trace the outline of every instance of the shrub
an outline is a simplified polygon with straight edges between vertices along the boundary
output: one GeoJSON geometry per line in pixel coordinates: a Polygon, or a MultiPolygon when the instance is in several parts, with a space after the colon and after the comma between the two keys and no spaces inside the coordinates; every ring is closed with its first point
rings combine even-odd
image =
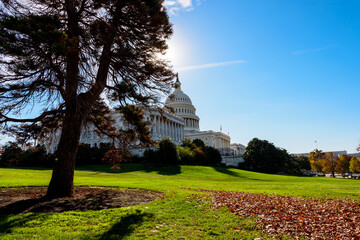
{"type": "Polygon", "coordinates": [[[179,164],[179,157],[177,151],[176,146],[173,142],[171,138],[167,137],[160,139],[158,146],[158,154],[157,162],[163,164],[170,164],[174,165],[179,164]]]}
{"type": "Polygon", "coordinates": [[[154,163],[157,162],[157,158],[158,154],[157,155],[157,150],[156,150],[149,148],[145,150],[144,153],[144,160],[147,161],[154,163]]]}
{"type": "Polygon", "coordinates": [[[199,148],[194,148],[193,151],[195,155],[195,164],[200,165],[208,165],[206,160],[207,160],[206,156],[203,150],[199,148]]]}
{"type": "Polygon", "coordinates": [[[178,146],[177,149],[180,159],[181,163],[184,164],[195,164],[195,153],[188,147],[178,146]]]}
{"type": "Polygon", "coordinates": [[[203,149],[206,156],[206,159],[207,165],[212,165],[219,166],[221,164],[222,160],[221,154],[220,154],[219,150],[218,150],[214,148],[209,146],[205,146],[203,149]]]}

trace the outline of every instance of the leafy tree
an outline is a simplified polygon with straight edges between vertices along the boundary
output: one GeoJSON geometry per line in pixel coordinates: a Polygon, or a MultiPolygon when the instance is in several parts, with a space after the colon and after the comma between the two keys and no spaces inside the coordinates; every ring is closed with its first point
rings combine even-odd
{"type": "Polygon", "coordinates": [[[275,145],[265,140],[260,140],[257,138],[253,138],[248,144],[245,150],[243,157],[246,165],[250,170],[268,173],[277,173],[283,171],[284,165],[284,157],[282,151],[274,146],[275,145]]]}
{"type": "Polygon", "coordinates": [[[193,147],[191,140],[187,138],[185,138],[182,142],[181,146],[190,148],[194,148],[193,147]]]}
{"type": "Polygon", "coordinates": [[[204,149],[205,147],[205,143],[200,139],[195,139],[191,142],[193,143],[191,144],[201,149],[204,149]]]}
{"type": "Polygon", "coordinates": [[[314,151],[310,152],[309,157],[309,159],[311,166],[312,169],[318,172],[323,172],[323,166],[322,161],[325,157],[326,154],[321,150],[315,149],[314,151]]]}
{"type": "Polygon", "coordinates": [[[312,169],[320,173],[323,173],[323,165],[322,161],[324,161],[324,159],[320,159],[322,160],[317,160],[312,163],[311,166],[312,169]]]}
{"type": "Polygon", "coordinates": [[[158,153],[157,155],[158,157],[157,162],[163,164],[169,164],[174,165],[179,164],[179,155],[178,155],[176,146],[172,139],[168,137],[165,137],[161,139],[158,144],[158,153]]]}
{"type": "Polygon", "coordinates": [[[342,154],[337,162],[335,170],[338,173],[344,175],[344,174],[349,172],[349,168],[350,164],[348,157],[346,156],[348,155],[342,154]]]}
{"type": "Polygon", "coordinates": [[[73,192],[73,182],[75,161],[81,130],[85,124],[92,123],[101,133],[115,137],[122,133],[112,127],[113,120],[109,116],[109,109],[103,100],[105,95],[110,102],[116,102],[123,107],[118,108],[139,134],[137,135],[142,142],[150,141],[150,134],[142,120],[141,108],[125,106],[130,103],[146,105],[158,103],[159,92],[169,92],[174,74],[166,61],[160,60],[157,55],[167,49],[166,40],[172,35],[172,29],[162,0],[132,0],[112,1],[90,0],[31,0],[27,1],[17,0],[7,0],[0,3],[0,53],[2,61],[0,63],[0,123],[3,123],[7,131],[18,131],[23,138],[37,138],[49,136],[49,132],[59,130],[58,156],[46,196],[52,198],[71,196],[73,192]],[[11,117],[29,109],[39,110],[39,114],[36,118],[21,119],[11,117]],[[16,123],[11,127],[6,127],[8,122],[16,123]],[[34,103],[39,103],[43,105],[33,107],[34,103]]]}
{"type": "Polygon", "coordinates": [[[3,166],[9,167],[13,167],[18,165],[21,157],[22,151],[22,150],[16,143],[12,142],[8,142],[3,148],[3,152],[0,157],[0,165],[3,166]]]}
{"type": "Polygon", "coordinates": [[[333,152],[330,152],[326,154],[324,160],[323,158],[322,163],[323,171],[328,173],[330,172],[332,177],[335,177],[335,174],[337,162],[337,156],[334,155],[333,152]]]}
{"type": "Polygon", "coordinates": [[[360,171],[360,160],[358,158],[354,157],[352,157],[350,161],[349,168],[350,172],[355,173],[359,173],[360,171]]]}
{"type": "Polygon", "coordinates": [[[298,164],[300,168],[300,169],[311,170],[311,165],[308,157],[306,156],[294,156],[294,162],[295,160],[298,164]]]}

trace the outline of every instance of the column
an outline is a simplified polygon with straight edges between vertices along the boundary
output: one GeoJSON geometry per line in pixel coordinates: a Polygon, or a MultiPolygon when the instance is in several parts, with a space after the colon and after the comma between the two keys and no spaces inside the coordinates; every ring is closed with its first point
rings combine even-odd
{"type": "Polygon", "coordinates": [[[164,136],[168,136],[168,134],[167,130],[168,132],[167,121],[163,120],[164,122],[164,128],[165,132],[164,130],[164,136]]]}
{"type": "Polygon", "coordinates": [[[158,116],[154,116],[156,117],[156,122],[157,126],[156,124],[157,130],[158,137],[161,133],[160,132],[160,121],[158,116]]]}
{"type": "Polygon", "coordinates": [[[169,135],[171,139],[173,139],[172,132],[172,122],[169,122],[169,135]]]}
{"type": "Polygon", "coordinates": [[[166,124],[163,118],[162,120],[161,118],[163,130],[162,133],[162,137],[164,137],[166,133],[165,131],[166,127],[166,125],[164,124],[166,124]]]}
{"type": "Polygon", "coordinates": [[[175,126],[177,127],[175,128],[176,134],[176,139],[178,139],[178,125],[177,122],[175,126]]]}

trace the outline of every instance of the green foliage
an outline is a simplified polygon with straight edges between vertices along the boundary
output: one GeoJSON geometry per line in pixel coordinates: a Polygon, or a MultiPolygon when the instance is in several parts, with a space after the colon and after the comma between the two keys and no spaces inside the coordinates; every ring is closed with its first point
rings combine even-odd
{"type": "Polygon", "coordinates": [[[20,162],[17,166],[32,167],[52,167],[54,163],[56,157],[52,154],[48,154],[43,146],[39,145],[37,146],[32,148],[28,148],[28,149],[22,152],[20,162]]]}
{"type": "Polygon", "coordinates": [[[207,161],[207,157],[204,152],[201,148],[199,148],[197,147],[191,150],[194,152],[195,158],[195,164],[198,165],[208,165],[207,161]]]}
{"type": "Polygon", "coordinates": [[[201,149],[204,149],[205,147],[205,143],[200,139],[195,139],[192,141],[192,145],[201,149]]]}
{"type": "Polygon", "coordinates": [[[355,173],[360,173],[360,160],[358,158],[354,157],[352,157],[350,161],[349,168],[350,172],[355,173]]]}
{"type": "Polygon", "coordinates": [[[220,153],[217,149],[205,145],[203,141],[199,139],[197,139],[192,142],[189,140],[184,140],[182,145],[176,146],[175,145],[170,138],[162,138],[159,143],[157,151],[149,149],[145,150],[144,155],[145,160],[153,163],[170,164],[175,165],[179,163],[189,165],[203,165],[220,166],[222,159],[220,153]],[[177,153],[175,158],[175,154],[174,147],[177,153]]]}
{"type": "Polygon", "coordinates": [[[205,166],[207,165],[214,166],[218,166],[220,165],[222,160],[220,152],[216,149],[212,147],[208,146],[206,146],[204,142],[200,139],[195,139],[191,142],[189,139],[185,139],[182,143],[182,147],[178,147],[178,149],[182,164],[201,165],[205,166]]]}
{"type": "Polygon", "coordinates": [[[179,164],[180,158],[179,160],[179,155],[178,155],[176,146],[172,139],[168,137],[164,137],[159,141],[158,146],[157,159],[157,163],[166,164],[176,165],[179,164]]]}
{"type": "Polygon", "coordinates": [[[0,165],[3,166],[9,167],[18,166],[21,157],[22,151],[22,150],[16,143],[12,142],[8,142],[4,147],[3,150],[4,150],[1,156],[0,157],[0,165]]]}
{"type": "Polygon", "coordinates": [[[157,150],[156,150],[149,148],[145,150],[144,153],[144,158],[147,162],[148,161],[152,163],[155,163],[157,160],[157,150]]]}
{"type": "Polygon", "coordinates": [[[300,157],[293,156],[288,153],[286,149],[282,149],[277,147],[273,144],[265,140],[260,140],[257,138],[253,138],[249,143],[245,150],[243,157],[245,161],[245,163],[241,165],[246,169],[260,172],[269,173],[284,173],[289,174],[302,175],[302,169],[310,169],[308,158],[300,157]]]}
{"type": "Polygon", "coordinates": [[[344,174],[349,172],[350,163],[348,158],[347,155],[343,154],[342,154],[336,164],[336,168],[335,171],[340,174],[344,175],[344,174]]]}
{"type": "Polygon", "coordinates": [[[314,170],[320,173],[323,173],[323,162],[322,164],[323,158],[322,160],[318,160],[313,162],[311,165],[313,170],[314,170]]]}
{"type": "Polygon", "coordinates": [[[294,156],[293,158],[298,164],[300,168],[300,169],[311,170],[311,165],[308,157],[306,156],[294,156]]]}
{"type": "Polygon", "coordinates": [[[192,148],[193,147],[191,143],[191,140],[187,138],[185,138],[182,142],[181,146],[182,145],[184,147],[192,148]]]}
{"type": "Polygon", "coordinates": [[[248,144],[245,150],[243,157],[247,166],[250,170],[267,173],[277,173],[283,171],[285,161],[284,157],[287,157],[281,150],[277,148],[271,143],[266,140],[260,140],[257,138],[253,138],[248,144]]]}
{"type": "Polygon", "coordinates": [[[220,166],[222,161],[222,158],[220,153],[219,150],[218,150],[214,148],[209,146],[205,146],[203,149],[203,150],[205,154],[207,159],[206,160],[207,164],[206,165],[216,166],[220,166]]]}
{"type": "Polygon", "coordinates": [[[1,2],[0,17],[0,123],[6,132],[12,132],[15,125],[22,127],[21,123],[29,123],[26,128],[36,126],[38,135],[46,135],[60,129],[57,158],[47,196],[52,198],[70,196],[72,192],[74,168],[81,130],[84,124],[93,124],[101,132],[109,136],[118,135],[113,121],[102,121],[109,118],[110,106],[118,105],[127,122],[134,125],[128,127],[135,133],[128,135],[135,136],[143,143],[151,144],[150,133],[145,122],[140,121],[141,113],[138,107],[128,107],[129,103],[145,106],[153,105],[159,101],[158,92],[168,94],[172,87],[173,71],[168,62],[161,59],[157,55],[164,53],[168,47],[166,42],[172,34],[172,25],[162,1],[139,1],[135,0],[117,1],[79,1],[75,0],[57,1],[29,0],[30,1],[7,0],[1,2]],[[36,110],[34,118],[13,118],[13,116],[24,116],[33,106],[36,110]],[[106,99],[114,104],[105,104],[103,95],[106,91],[106,99]]]}
{"type": "Polygon", "coordinates": [[[39,145],[35,147],[30,147],[26,150],[22,150],[16,143],[9,142],[9,143],[5,145],[3,153],[0,158],[0,166],[15,167],[13,166],[22,167],[52,167],[54,162],[55,158],[52,154],[48,154],[43,146],[39,145]]]}
{"type": "Polygon", "coordinates": [[[92,147],[91,148],[89,144],[79,144],[79,146],[76,158],[76,164],[77,166],[86,165],[96,165],[103,164],[102,160],[106,152],[110,150],[111,148],[110,144],[106,144],[102,143],[101,145],[100,143],[100,147],[92,147]]]}
{"type": "Polygon", "coordinates": [[[194,151],[191,148],[183,146],[177,146],[177,150],[179,154],[180,160],[181,158],[181,164],[188,164],[190,165],[195,164],[196,160],[194,151]]]}

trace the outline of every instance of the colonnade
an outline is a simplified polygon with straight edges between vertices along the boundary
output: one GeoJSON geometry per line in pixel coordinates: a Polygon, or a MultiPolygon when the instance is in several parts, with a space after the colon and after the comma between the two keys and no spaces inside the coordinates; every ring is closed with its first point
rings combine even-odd
{"type": "Polygon", "coordinates": [[[223,138],[215,138],[215,148],[230,148],[230,141],[227,140],[223,138]]]}
{"type": "Polygon", "coordinates": [[[176,141],[185,139],[184,138],[184,136],[183,125],[168,119],[166,120],[162,117],[159,115],[154,115],[153,118],[153,133],[152,131],[153,136],[156,136],[160,138],[163,137],[167,136],[171,138],[176,141]]]}
{"type": "Polygon", "coordinates": [[[185,122],[185,126],[191,128],[195,128],[199,129],[199,120],[190,118],[184,118],[185,122]]]}

